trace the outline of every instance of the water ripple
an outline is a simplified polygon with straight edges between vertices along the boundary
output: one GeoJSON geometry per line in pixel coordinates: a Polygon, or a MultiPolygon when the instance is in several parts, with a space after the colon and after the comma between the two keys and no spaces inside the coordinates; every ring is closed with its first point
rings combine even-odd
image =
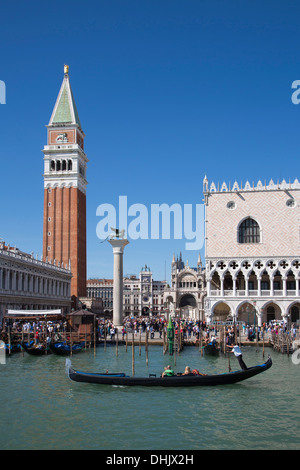
{"type": "MultiPolygon", "coordinates": [[[[298,405],[300,368],[293,365],[290,358],[274,353],[272,368],[264,374],[233,386],[153,389],[138,387],[111,387],[71,382],[64,372],[64,359],[53,355],[40,358],[18,355],[12,356],[0,370],[1,389],[3,397],[0,430],[0,447],[4,449],[149,449],[157,450],[164,449],[299,449],[299,430],[300,414],[298,405]]],[[[131,375],[131,355],[120,349],[118,358],[112,348],[98,349],[96,358],[90,350],[72,358],[74,367],[85,371],[122,370],[131,375]]],[[[225,372],[228,366],[224,357],[211,361],[200,356],[196,348],[189,348],[177,358],[176,370],[181,370],[188,364],[208,372],[225,372]]],[[[150,348],[149,367],[145,368],[145,354],[136,357],[136,375],[159,374],[172,359],[162,355],[161,348],[150,348]]],[[[250,348],[245,355],[248,364],[262,362],[260,354],[250,348]]]]}

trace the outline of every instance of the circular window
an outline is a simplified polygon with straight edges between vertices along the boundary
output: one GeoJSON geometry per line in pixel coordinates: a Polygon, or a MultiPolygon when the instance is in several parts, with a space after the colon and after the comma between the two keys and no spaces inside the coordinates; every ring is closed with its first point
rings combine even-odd
{"type": "Polygon", "coordinates": [[[295,207],[296,206],[296,202],[295,199],[291,199],[293,198],[289,199],[286,201],[286,205],[291,208],[295,207]]]}
{"type": "Polygon", "coordinates": [[[236,207],[236,203],[233,201],[229,201],[227,204],[227,208],[231,210],[235,209],[236,207]]]}

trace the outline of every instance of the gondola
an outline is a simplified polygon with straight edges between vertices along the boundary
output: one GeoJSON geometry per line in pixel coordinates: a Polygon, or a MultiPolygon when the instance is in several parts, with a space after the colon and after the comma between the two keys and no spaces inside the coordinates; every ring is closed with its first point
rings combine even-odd
{"type": "MultiPolygon", "coordinates": [[[[50,343],[50,348],[53,353],[57,355],[62,355],[66,356],[71,354],[71,345],[65,342],[66,341],[62,341],[60,342],[50,343]]],[[[76,353],[81,352],[84,347],[84,343],[75,343],[77,344],[72,344],[72,354],[76,353]]]]}
{"type": "Polygon", "coordinates": [[[214,356],[218,356],[219,354],[220,348],[219,350],[218,346],[214,343],[211,342],[204,346],[204,353],[208,355],[214,356]]]}
{"type": "Polygon", "coordinates": [[[46,348],[45,345],[43,344],[44,343],[32,344],[32,342],[28,344],[27,342],[22,342],[22,346],[26,352],[32,355],[38,356],[47,354],[51,353],[51,351],[48,342],[46,348]]]}
{"type": "Polygon", "coordinates": [[[248,368],[247,370],[239,370],[227,373],[212,375],[180,375],[168,377],[158,377],[151,375],[148,377],[131,377],[124,374],[113,374],[89,373],[76,371],[71,366],[71,364],[66,362],[67,372],[70,379],[74,381],[79,382],[124,386],[156,386],[171,387],[194,386],[209,386],[233,384],[245,380],[261,373],[269,369],[273,364],[270,356],[267,361],[263,364],[248,368]]]}
{"type": "Polygon", "coordinates": [[[5,344],[5,350],[7,355],[14,353],[21,352],[21,344],[19,343],[14,343],[10,344],[5,344]]]}

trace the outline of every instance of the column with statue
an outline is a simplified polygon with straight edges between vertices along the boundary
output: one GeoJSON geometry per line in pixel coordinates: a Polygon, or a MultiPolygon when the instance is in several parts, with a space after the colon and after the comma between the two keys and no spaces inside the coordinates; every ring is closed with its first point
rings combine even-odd
{"type": "Polygon", "coordinates": [[[113,249],[114,261],[114,274],[113,297],[113,323],[115,328],[121,329],[123,322],[123,255],[125,246],[130,242],[124,238],[125,230],[113,229],[112,228],[113,232],[108,240],[111,245],[113,249]]]}

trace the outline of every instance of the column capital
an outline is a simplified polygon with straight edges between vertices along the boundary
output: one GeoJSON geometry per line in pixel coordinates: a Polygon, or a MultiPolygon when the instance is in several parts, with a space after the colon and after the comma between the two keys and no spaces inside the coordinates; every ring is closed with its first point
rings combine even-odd
{"type": "Polygon", "coordinates": [[[113,253],[118,253],[123,254],[125,246],[130,243],[129,242],[127,239],[111,239],[107,241],[111,244],[111,245],[113,249],[113,253]]]}

